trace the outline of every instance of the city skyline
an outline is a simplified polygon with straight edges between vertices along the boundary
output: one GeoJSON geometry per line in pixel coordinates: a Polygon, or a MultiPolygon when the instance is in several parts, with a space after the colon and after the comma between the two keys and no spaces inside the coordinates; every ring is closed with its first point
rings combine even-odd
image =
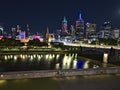
{"type": "Polygon", "coordinates": [[[5,30],[7,30],[7,33],[10,29],[11,31],[11,27],[16,27],[16,25],[21,25],[24,31],[27,23],[28,25],[29,23],[31,31],[36,32],[42,32],[46,31],[46,28],[49,27],[50,31],[56,32],[54,31],[61,28],[62,21],[64,17],[65,16],[68,22],[68,26],[70,27],[70,25],[75,25],[75,21],[79,18],[79,14],[81,11],[82,15],[82,19],[83,18],[85,22],[96,23],[99,28],[104,22],[105,21],[110,21],[113,26],[118,28],[120,27],[119,23],[120,21],[119,16],[120,18],[120,1],[116,1],[112,0],[108,1],[101,0],[96,2],[95,0],[90,1],[86,0],[68,0],[52,1],[46,0],[42,1],[36,0],[38,1],[20,0],[10,0],[12,1],[5,0],[1,0],[0,3],[0,9],[1,13],[0,18],[0,22],[5,26],[5,30]]]}

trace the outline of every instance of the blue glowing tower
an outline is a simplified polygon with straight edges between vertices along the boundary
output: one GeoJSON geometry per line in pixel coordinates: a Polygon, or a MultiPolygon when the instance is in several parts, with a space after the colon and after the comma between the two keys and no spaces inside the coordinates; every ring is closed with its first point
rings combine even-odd
{"type": "Polygon", "coordinates": [[[80,19],[76,20],[76,33],[75,31],[76,39],[79,40],[84,39],[85,35],[84,26],[84,20],[82,18],[82,14],[80,12],[79,17],[79,18],[80,19]]]}

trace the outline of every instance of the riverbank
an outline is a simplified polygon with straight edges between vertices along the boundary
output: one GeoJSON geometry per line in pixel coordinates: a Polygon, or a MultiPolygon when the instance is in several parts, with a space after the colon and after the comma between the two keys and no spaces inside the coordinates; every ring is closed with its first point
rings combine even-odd
{"type": "Polygon", "coordinates": [[[35,78],[50,77],[62,77],[73,76],[77,76],[90,75],[94,75],[109,74],[120,74],[120,67],[107,67],[105,68],[101,68],[87,69],[77,69],[63,70],[46,70],[32,71],[23,71],[9,72],[0,72],[0,78],[1,80],[10,79],[16,79],[31,78],[35,78]]]}

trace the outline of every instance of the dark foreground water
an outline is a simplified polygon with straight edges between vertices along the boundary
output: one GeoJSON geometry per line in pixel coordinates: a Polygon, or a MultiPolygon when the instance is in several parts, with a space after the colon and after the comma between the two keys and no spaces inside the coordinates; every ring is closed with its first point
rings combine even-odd
{"type": "Polygon", "coordinates": [[[94,76],[89,76],[73,77],[69,77],[53,78],[47,78],[31,79],[27,79],[11,80],[0,80],[0,90],[120,90],[120,76],[103,75],[98,75],[94,76]]]}
{"type": "MultiPolygon", "coordinates": [[[[94,76],[86,76],[74,77],[76,76],[70,77],[51,78],[44,78],[30,79],[26,79],[8,80],[0,80],[0,90],[120,90],[120,76],[102,75],[96,75],[94,76]]],[[[78,57],[78,55],[74,53],[72,54],[39,54],[27,55],[23,54],[15,55],[1,55],[0,58],[0,71],[9,71],[34,70],[46,70],[63,69],[81,69],[94,68],[105,67],[110,66],[105,64],[88,59],[80,57],[78,57]]]]}
{"type": "Polygon", "coordinates": [[[89,59],[79,57],[77,53],[73,53],[53,54],[48,53],[42,54],[38,54],[34,53],[36,54],[23,54],[9,55],[11,54],[7,55],[0,55],[0,70],[1,72],[6,71],[15,71],[32,70],[48,70],[65,69],[83,69],[92,68],[105,67],[109,65],[101,64],[103,63],[93,61],[89,59]]]}

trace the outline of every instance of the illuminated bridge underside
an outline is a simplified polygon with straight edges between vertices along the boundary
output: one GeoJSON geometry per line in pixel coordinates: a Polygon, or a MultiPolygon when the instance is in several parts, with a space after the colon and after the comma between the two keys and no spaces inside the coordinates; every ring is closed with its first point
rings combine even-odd
{"type": "Polygon", "coordinates": [[[64,76],[62,77],[67,76],[72,76],[87,75],[98,75],[103,74],[101,75],[106,74],[120,74],[120,67],[111,67],[107,68],[102,68],[92,69],[88,69],[74,70],[75,69],[71,70],[48,70],[34,71],[27,71],[13,72],[1,72],[0,75],[0,79],[15,79],[30,78],[34,78],[49,77],[60,77],[64,76]]]}

